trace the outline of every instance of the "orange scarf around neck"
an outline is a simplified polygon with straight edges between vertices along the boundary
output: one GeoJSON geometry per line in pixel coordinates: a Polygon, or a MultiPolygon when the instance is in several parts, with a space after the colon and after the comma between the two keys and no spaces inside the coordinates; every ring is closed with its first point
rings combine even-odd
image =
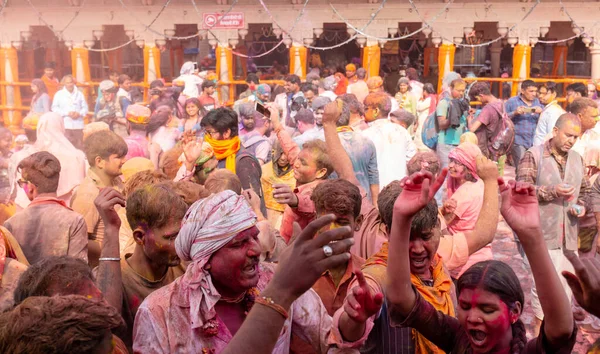
{"type": "Polygon", "coordinates": [[[236,153],[240,150],[241,144],[239,137],[237,136],[227,140],[216,140],[211,137],[207,134],[204,139],[213,149],[216,158],[219,161],[226,159],[225,165],[226,169],[230,170],[231,172],[236,173],[236,153]]]}
{"type": "MultiPolygon", "coordinates": [[[[434,306],[435,309],[442,312],[447,315],[455,317],[455,311],[454,304],[452,300],[452,280],[444,268],[442,258],[436,254],[431,263],[431,270],[434,283],[432,287],[425,285],[418,276],[411,273],[411,280],[412,284],[425,300],[434,306]]],[[[428,340],[413,328],[412,332],[415,346],[415,354],[436,353],[446,353],[440,349],[428,340]]],[[[387,266],[389,251],[389,243],[385,242],[382,246],[379,252],[370,257],[363,266],[362,268],[375,265],[382,265],[387,266]]]]}

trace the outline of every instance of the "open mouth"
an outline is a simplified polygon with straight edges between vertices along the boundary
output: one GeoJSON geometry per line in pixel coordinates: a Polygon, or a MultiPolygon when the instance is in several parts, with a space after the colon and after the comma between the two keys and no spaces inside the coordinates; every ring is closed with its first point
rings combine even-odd
{"type": "Polygon", "coordinates": [[[469,330],[468,332],[471,340],[475,345],[479,346],[483,345],[488,335],[484,332],[479,330],[469,330]]]}
{"type": "Polygon", "coordinates": [[[420,267],[421,267],[425,266],[427,261],[427,257],[419,257],[417,258],[411,258],[411,262],[413,266],[420,267]]]}
{"type": "Polygon", "coordinates": [[[242,271],[243,271],[243,273],[249,276],[251,276],[256,275],[258,267],[257,269],[258,264],[257,263],[253,263],[249,265],[244,267],[242,271]]]}

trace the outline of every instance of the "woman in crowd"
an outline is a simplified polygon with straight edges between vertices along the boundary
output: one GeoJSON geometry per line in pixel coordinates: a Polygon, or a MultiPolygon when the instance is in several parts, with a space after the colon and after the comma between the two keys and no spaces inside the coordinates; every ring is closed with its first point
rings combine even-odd
{"type": "Polygon", "coordinates": [[[31,100],[31,109],[28,116],[34,114],[40,115],[49,112],[51,108],[51,102],[50,97],[47,92],[47,89],[44,83],[41,79],[33,79],[31,85],[31,89],[33,93],[33,96],[31,100]]]}
{"type": "Polygon", "coordinates": [[[200,122],[202,118],[206,112],[203,106],[197,98],[193,97],[186,100],[184,105],[186,114],[184,119],[180,122],[179,131],[182,133],[190,131],[195,134],[199,134],[201,129],[200,122]]]}
{"type": "Polygon", "coordinates": [[[165,105],[160,105],[152,115],[146,129],[150,141],[149,148],[151,159],[155,166],[159,166],[160,157],[162,153],[170,150],[175,146],[180,134],[178,129],[174,129],[169,126],[174,117],[172,107],[165,105]]]}
{"type": "MultiPolygon", "coordinates": [[[[483,203],[483,198],[484,188],[483,181],[478,177],[476,167],[476,157],[482,154],[477,145],[466,141],[450,152],[449,157],[449,170],[447,180],[447,188],[448,198],[443,205],[441,209],[442,214],[446,222],[448,231],[452,234],[469,231],[473,230],[483,203]]],[[[475,263],[481,261],[493,259],[491,244],[490,244],[471,255],[465,266],[452,271],[451,274],[454,278],[458,278],[462,273],[475,263]]]]}
{"type": "Polygon", "coordinates": [[[267,217],[273,228],[279,230],[280,228],[285,206],[279,203],[274,199],[273,192],[273,185],[278,184],[284,184],[293,189],[297,186],[293,168],[288,157],[277,140],[272,147],[272,160],[262,166],[261,182],[264,193],[265,204],[267,209],[267,217]]]}
{"type": "Polygon", "coordinates": [[[574,324],[570,303],[562,287],[558,274],[554,270],[542,233],[535,187],[529,184],[511,181],[502,187],[502,215],[521,241],[531,265],[531,270],[536,285],[546,290],[540,294],[540,302],[546,316],[539,336],[528,341],[524,324],[520,318],[525,304],[524,294],[519,279],[507,264],[494,260],[477,263],[466,271],[457,281],[458,306],[457,317],[448,316],[438,311],[412,286],[409,262],[410,226],[414,215],[427,204],[441,183],[437,180],[430,189],[431,173],[414,174],[404,184],[404,189],[395,203],[392,229],[390,235],[389,259],[387,271],[389,285],[386,294],[389,318],[393,326],[412,327],[444,351],[456,354],[503,353],[571,353],[576,342],[577,330],[574,324]]]}
{"type": "Polygon", "coordinates": [[[402,77],[398,82],[398,91],[395,96],[395,98],[401,108],[406,110],[416,116],[417,114],[417,105],[416,98],[411,94],[410,89],[411,91],[410,80],[406,77],[402,77]]]}
{"type": "Polygon", "coordinates": [[[435,111],[437,104],[437,95],[435,90],[432,84],[428,83],[423,86],[423,94],[417,103],[416,107],[417,115],[417,121],[415,133],[415,143],[419,151],[431,151],[428,147],[424,145],[421,135],[423,126],[427,117],[435,111]]]}

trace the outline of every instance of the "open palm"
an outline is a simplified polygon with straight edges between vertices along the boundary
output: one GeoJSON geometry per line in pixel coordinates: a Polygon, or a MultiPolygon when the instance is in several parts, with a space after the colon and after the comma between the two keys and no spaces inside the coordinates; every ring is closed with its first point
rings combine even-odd
{"type": "Polygon", "coordinates": [[[396,201],[394,205],[394,215],[399,215],[409,217],[411,217],[428,204],[434,197],[436,193],[443,184],[447,173],[447,169],[443,169],[439,176],[432,183],[433,175],[429,172],[424,170],[414,174],[404,179],[401,183],[403,189],[396,201]]]}
{"type": "Polygon", "coordinates": [[[501,194],[502,196],[501,213],[508,224],[518,235],[523,235],[530,234],[530,231],[534,230],[540,227],[540,220],[539,207],[534,186],[530,184],[521,182],[509,181],[507,185],[503,185],[501,194]]]}

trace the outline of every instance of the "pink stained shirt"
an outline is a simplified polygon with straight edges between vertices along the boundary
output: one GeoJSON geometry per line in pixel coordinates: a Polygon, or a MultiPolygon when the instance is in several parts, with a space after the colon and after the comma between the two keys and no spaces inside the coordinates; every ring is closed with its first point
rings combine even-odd
{"type": "MultiPolygon", "coordinates": [[[[480,212],[483,205],[484,186],[483,182],[480,178],[477,182],[466,182],[458,188],[451,198],[457,201],[457,206],[454,213],[456,217],[448,226],[448,231],[453,235],[464,232],[472,231],[475,227],[480,212]]],[[[472,265],[479,262],[493,259],[491,244],[489,244],[471,255],[463,266],[452,269],[451,273],[452,277],[456,279],[472,265]]]]}
{"type": "MultiPolygon", "coordinates": [[[[193,329],[191,325],[189,300],[186,296],[186,292],[180,284],[183,277],[179,277],[171,284],[155,291],[147,297],[138,309],[133,330],[133,347],[134,353],[152,354],[157,353],[202,353],[207,352],[216,354],[222,352],[233,337],[222,320],[217,316],[219,331],[217,335],[210,337],[203,336],[201,329],[193,329]]],[[[332,328],[332,319],[328,314],[318,295],[311,289],[296,300],[288,311],[289,317],[285,322],[279,338],[272,353],[289,353],[292,332],[312,345],[317,353],[324,353],[328,352],[329,345],[344,345],[329,334],[332,328]]],[[[274,265],[261,262],[260,267],[261,272],[257,286],[259,291],[263,291],[273,276],[274,270],[274,265]]],[[[335,347],[329,353],[337,351],[335,347]]]]}

